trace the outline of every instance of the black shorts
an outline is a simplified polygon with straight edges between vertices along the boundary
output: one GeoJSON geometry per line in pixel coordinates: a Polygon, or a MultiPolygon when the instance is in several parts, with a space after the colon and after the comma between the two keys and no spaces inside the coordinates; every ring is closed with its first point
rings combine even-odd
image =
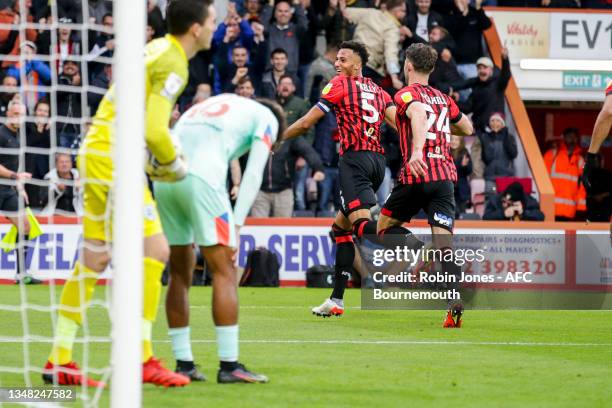
{"type": "Polygon", "coordinates": [[[18,193],[14,188],[5,186],[0,186],[0,211],[5,212],[18,212],[18,193]]]}
{"type": "Polygon", "coordinates": [[[387,200],[381,212],[381,214],[397,219],[401,221],[407,222],[422,209],[427,213],[429,225],[440,227],[452,232],[454,224],[455,212],[454,187],[454,182],[447,180],[434,182],[411,184],[400,184],[396,185],[387,200]]]}
{"type": "Polygon", "coordinates": [[[369,209],[377,203],[376,196],[376,192],[384,179],[386,163],[385,157],[380,153],[369,151],[346,151],[339,159],[338,167],[339,169],[339,176],[341,207],[342,213],[346,216],[352,212],[361,209],[369,209]]]}

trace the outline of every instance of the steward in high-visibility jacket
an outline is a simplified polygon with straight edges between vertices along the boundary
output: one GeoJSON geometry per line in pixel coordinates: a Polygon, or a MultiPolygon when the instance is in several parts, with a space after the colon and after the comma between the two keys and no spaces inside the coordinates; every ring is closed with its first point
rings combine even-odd
{"type": "Polygon", "coordinates": [[[544,156],[544,160],[551,178],[555,194],[555,217],[560,218],[573,219],[578,211],[586,211],[586,192],[583,184],[581,180],[582,170],[584,164],[583,151],[577,144],[575,139],[573,143],[568,144],[574,148],[568,148],[567,140],[571,138],[566,134],[572,132],[577,139],[577,130],[574,134],[574,129],[567,129],[564,133],[564,141],[560,141],[558,146],[547,151],[544,156]]]}

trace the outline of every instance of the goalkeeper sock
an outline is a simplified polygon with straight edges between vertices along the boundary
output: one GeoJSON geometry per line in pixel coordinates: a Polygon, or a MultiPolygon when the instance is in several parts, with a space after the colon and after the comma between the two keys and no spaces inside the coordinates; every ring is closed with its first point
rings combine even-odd
{"type": "Polygon", "coordinates": [[[187,361],[193,361],[193,358],[190,341],[190,326],[179,328],[170,328],[169,333],[172,343],[172,348],[173,354],[176,360],[187,361]]]}
{"type": "Polygon", "coordinates": [[[56,365],[63,365],[69,363],[72,359],[72,350],[77,331],[79,326],[75,321],[60,314],[59,313],[56,329],[56,334],[52,351],[49,357],[50,362],[56,365]]]}
{"type": "Polygon", "coordinates": [[[161,277],[166,264],[152,258],[146,257],[143,260],[144,277],[143,314],[143,362],[148,361],[153,354],[151,340],[151,328],[156,319],[161,292],[161,277]]]}
{"type": "Polygon", "coordinates": [[[238,362],[238,342],[239,326],[237,325],[225,326],[215,326],[219,360],[222,362],[238,362]]]}
{"type": "Polygon", "coordinates": [[[97,280],[98,274],[77,261],[72,275],[63,287],[60,303],[58,320],[56,330],[56,336],[49,361],[55,364],[65,364],[71,361],[74,341],[78,327],[83,323],[83,313],[93,294],[97,280]]]}
{"type": "Polygon", "coordinates": [[[143,363],[148,361],[153,355],[152,344],[152,322],[146,319],[142,319],[141,326],[142,339],[143,343],[142,346],[142,359],[143,363]]]}

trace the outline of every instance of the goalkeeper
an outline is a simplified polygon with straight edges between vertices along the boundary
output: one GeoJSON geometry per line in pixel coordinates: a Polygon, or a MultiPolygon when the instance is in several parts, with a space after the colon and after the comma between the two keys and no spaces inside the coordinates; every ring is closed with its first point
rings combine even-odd
{"type": "MultiPolygon", "coordinates": [[[[105,385],[83,374],[72,358],[72,350],[78,328],[83,322],[84,311],[92,297],[98,275],[105,270],[110,261],[109,246],[111,239],[111,202],[113,175],[112,149],[114,136],[112,128],[115,117],[114,87],[111,87],[101,102],[79,154],[79,170],[84,180],[84,243],[80,257],[70,278],[65,284],[62,292],[53,348],[43,372],[44,382],[65,385],[77,385],[85,383],[91,386],[105,385]]],[[[146,121],[146,145],[159,164],[150,175],[154,179],[162,175],[165,180],[178,180],[186,176],[186,166],[174,149],[168,127],[170,116],[177,99],[186,85],[188,76],[188,60],[202,49],[209,49],[214,28],[215,10],[211,0],[170,0],[166,15],[169,34],[148,44],[145,51],[146,121]]],[[[143,347],[143,382],[166,386],[181,386],[191,382],[188,378],[165,368],[153,355],[151,340],[152,325],[156,318],[161,289],[160,279],[169,251],[150,190],[145,186],[144,207],[144,299],[142,329],[143,347]]]]}
{"type": "Polygon", "coordinates": [[[188,292],[195,264],[194,243],[198,246],[213,276],[212,310],[216,333],[218,355],[220,362],[217,378],[217,383],[256,382],[267,382],[266,376],[248,371],[238,360],[238,319],[237,274],[233,261],[238,233],[260,188],[271,145],[285,126],[282,108],[271,101],[247,99],[236,95],[223,94],[195,105],[182,116],[173,131],[180,140],[189,165],[189,173],[185,179],[176,183],[155,183],[155,190],[164,231],[170,244],[170,278],[166,302],[166,309],[173,352],[177,362],[177,372],[187,375],[193,380],[203,381],[204,377],[197,370],[194,364],[190,341],[188,292]],[[240,190],[233,213],[226,187],[229,162],[248,152],[249,156],[240,190]]]}

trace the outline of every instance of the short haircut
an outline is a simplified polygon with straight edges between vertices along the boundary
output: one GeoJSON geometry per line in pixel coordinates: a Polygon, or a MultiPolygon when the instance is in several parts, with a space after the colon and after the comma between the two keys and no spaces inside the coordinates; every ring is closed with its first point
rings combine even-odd
{"type": "Polygon", "coordinates": [[[34,109],[35,112],[39,105],[44,104],[48,105],[50,109],[50,104],[49,100],[45,97],[41,98],[36,102],[34,109]]]}
{"type": "Polygon", "coordinates": [[[270,109],[276,118],[279,124],[278,128],[277,141],[281,137],[285,130],[287,126],[285,113],[281,107],[278,103],[272,100],[265,98],[256,98],[255,100],[259,103],[270,109]]]}
{"type": "Polygon", "coordinates": [[[404,0],[387,0],[385,1],[386,9],[389,10],[389,11],[397,7],[400,7],[403,3],[404,5],[404,0]]]}
{"type": "Polygon", "coordinates": [[[289,79],[291,80],[293,85],[295,86],[295,82],[293,77],[291,75],[287,74],[283,74],[279,79],[278,83],[280,84],[283,79],[289,79]]]}
{"type": "Polygon", "coordinates": [[[237,49],[243,49],[247,50],[247,54],[248,52],[248,51],[247,47],[241,44],[237,44],[232,48],[232,52],[237,49]]]}
{"type": "Polygon", "coordinates": [[[173,35],[181,35],[187,33],[191,26],[196,23],[203,24],[208,16],[208,7],[212,4],[212,0],[170,0],[167,6],[166,13],[166,17],[168,32],[173,35]]]}
{"type": "Polygon", "coordinates": [[[112,13],[105,13],[102,17],[101,21],[104,21],[107,17],[111,17],[112,19],[113,15],[112,13]]]}
{"type": "Polygon", "coordinates": [[[443,34],[442,38],[447,38],[445,37],[449,36],[449,31],[445,28],[439,25],[437,26],[432,27],[430,31],[437,30],[438,30],[443,34]]]}
{"type": "Polygon", "coordinates": [[[245,75],[239,79],[237,83],[237,87],[238,87],[247,83],[248,82],[250,82],[253,87],[253,82],[251,78],[247,75],[245,75]]]}
{"type": "Polygon", "coordinates": [[[273,55],[279,54],[283,54],[288,57],[288,54],[285,49],[281,48],[277,48],[273,50],[270,55],[271,58],[275,56],[273,55]]]}
{"type": "Polygon", "coordinates": [[[338,49],[349,49],[360,56],[361,61],[363,66],[367,64],[369,58],[369,54],[364,44],[356,41],[344,41],[339,45],[338,49]]]}
{"type": "Polygon", "coordinates": [[[405,54],[407,59],[413,66],[415,71],[421,73],[428,74],[432,72],[435,66],[438,56],[434,48],[428,45],[421,43],[415,43],[408,47],[405,54]]]}

